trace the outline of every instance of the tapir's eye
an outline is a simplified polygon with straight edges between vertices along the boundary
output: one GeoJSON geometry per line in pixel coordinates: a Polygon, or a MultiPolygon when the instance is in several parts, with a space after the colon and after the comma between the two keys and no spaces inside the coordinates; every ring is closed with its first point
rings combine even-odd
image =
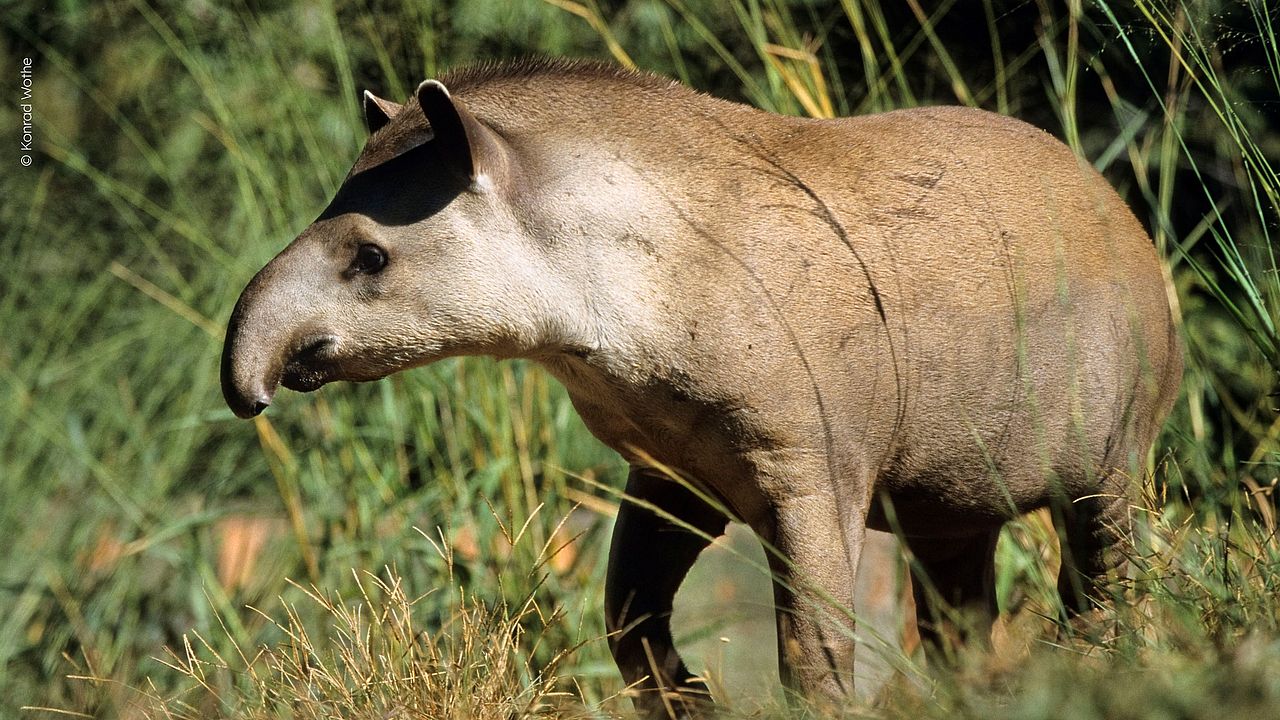
{"type": "Polygon", "coordinates": [[[359,246],[355,258],[352,263],[351,270],[356,273],[371,274],[379,272],[386,266],[388,259],[386,251],[377,245],[367,243],[359,246]]]}

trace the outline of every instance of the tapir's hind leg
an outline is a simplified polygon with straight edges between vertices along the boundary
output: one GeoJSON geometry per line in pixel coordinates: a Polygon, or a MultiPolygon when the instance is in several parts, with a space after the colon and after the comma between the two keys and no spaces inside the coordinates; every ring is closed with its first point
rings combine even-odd
{"type": "Polygon", "coordinates": [[[908,539],[908,546],[912,554],[912,588],[916,609],[917,624],[922,642],[928,651],[944,650],[948,642],[953,646],[966,641],[989,642],[992,625],[996,616],[995,577],[994,556],[1000,528],[967,538],[929,539],[908,539]]]}
{"type": "MultiPolygon", "coordinates": [[[[681,483],[643,468],[632,468],[625,492],[638,502],[625,501],[620,504],[611,545],[605,592],[605,610],[612,654],[626,682],[642,691],[635,704],[642,717],[667,717],[671,700],[654,691],[687,689],[693,677],[674,648],[670,627],[673,598],[680,584],[702,550],[725,530],[728,519],[681,483]],[[645,504],[657,507],[696,530],[691,530],[647,508],[645,504]]],[[[677,696],[674,709],[681,715],[681,701],[677,696]]]]}
{"type": "Polygon", "coordinates": [[[1058,579],[1058,590],[1063,604],[1069,615],[1076,616],[1091,610],[1096,603],[1105,599],[1104,595],[1113,575],[1125,562],[1123,542],[1131,534],[1130,500],[1123,491],[1086,497],[1068,505],[1060,515],[1062,521],[1060,531],[1065,540],[1062,555],[1063,560],[1058,579]]]}

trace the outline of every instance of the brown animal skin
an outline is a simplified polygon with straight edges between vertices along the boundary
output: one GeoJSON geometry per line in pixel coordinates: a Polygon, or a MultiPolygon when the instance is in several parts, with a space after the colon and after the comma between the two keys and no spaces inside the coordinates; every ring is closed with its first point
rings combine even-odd
{"type": "MultiPolygon", "coordinates": [[[[370,140],[327,210],[251,280],[231,315],[223,358],[223,394],[236,415],[251,417],[268,405],[278,384],[305,391],[335,380],[372,380],[449,356],[475,354],[535,360],[563,383],[590,431],[633,463],[626,491],[672,517],[624,503],[613,535],[605,609],[617,664],[628,683],[686,692],[693,679],[673,647],[668,622],[674,592],[695,558],[727,521],[688,489],[649,469],[644,457],[676,469],[746,522],[773,548],[782,672],[790,686],[811,698],[840,700],[852,688],[852,621],[835,607],[850,607],[866,527],[900,532],[940,598],[989,622],[994,541],[1003,522],[1032,509],[1053,506],[1066,541],[1060,586],[1067,608],[1085,609],[1118,561],[1115,545],[1127,532],[1131,490],[1179,386],[1181,358],[1158,258],[1145,231],[1104,179],[1048,134],[1019,121],[974,109],[938,106],[830,121],[783,117],[703,95],[657,77],[586,63],[545,61],[465,69],[423,84],[403,107],[365,94],[370,140]]],[[[637,701],[643,712],[663,715],[662,700],[649,693],[637,701]]],[[[919,592],[923,627],[940,631],[919,592]]]]}

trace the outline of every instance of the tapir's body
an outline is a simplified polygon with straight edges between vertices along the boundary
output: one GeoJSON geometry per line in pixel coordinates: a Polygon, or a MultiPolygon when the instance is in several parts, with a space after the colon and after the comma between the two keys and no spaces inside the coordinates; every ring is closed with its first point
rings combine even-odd
{"type": "MultiPolygon", "coordinates": [[[[278,381],[307,390],[331,379],[370,379],[448,355],[478,353],[537,360],[563,382],[590,431],[636,466],[627,491],[712,537],[725,523],[687,490],[643,469],[650,459],[676,469],[734,512],[781,552],[778,598],[782,612],[783,661],[794,684],[810,694],[839,694],[848,687],[853,645],[842,623],[816,610],[821,598],[848,605],[865,528],[900,531],[946,601],[990,609],[990,567],[995,534],[1004,520],[1058,502],[1073,568],[1061,580],[1069,605],[1079,606],[1113,563],[1107,552],[1125,531],[1130,488],[1176,392],[1182,364],[1157,255],[1144,231],[1106,181],[1048,134],[1018,121],[967,108],[930,108],[827,121],[782,117],[698,94],[658,78],[581,64],[539,63],[468,71],[423,86],[404,109],[369,97],[372,139],[326,214],[254,279],[232,318],[223,373],[228,400],[242,415],[262,409],[278,381]],[[372,243],[385,252],[373,271],[350,257],[372,243]]],[[[636,506],[624,506],[615,535],[607,596],[617,658],[628,681],[653,674],[676,687],[689,680],[665,625],[671,595],[706,539],[636,506]]]]}

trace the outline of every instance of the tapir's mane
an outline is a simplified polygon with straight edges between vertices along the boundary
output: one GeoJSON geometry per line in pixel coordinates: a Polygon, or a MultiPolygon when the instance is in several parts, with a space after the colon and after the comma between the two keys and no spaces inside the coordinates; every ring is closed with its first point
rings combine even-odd
{"type": "Polygon", "coordinates": [[[629,69],[613,64],[596,60],[571,58],[530,57],[513,61],[489,61],[451,70],[441,75],[440,80],[451,92],[460,93],[489,84],[500,84],[512,81],[523,82],[546,79],[553,80],[578,80],[591,79],[615,81],[644,88],[665,89],[677,85],[673,80],[651,73],[629,69]]]}
{"type": "MultiPolygon", "coordinates": [[[[504,117],[520,116],[532,102],[539,103],[556,89],[574,88],[568,94],[590,95],[583,86],[591,86],[590,90],[598,90],[601,83],[611,84],[620,89],[639,93],[692,92],[673,80],[654,74],[632,70],[600,61],[562,58],[536,57],[515,61],[481,63],[451,70],[440,75],[438,79],[451,93],[466,101],[476,115],[492,125],[501,123],[504,117]]],[[[419,146],[430,136],[426,120],[418,110],[417,98],[410,95],[399,114],[371,137],[352,171],[353,174],[396,157],[410,148],[419,146]]]]}

